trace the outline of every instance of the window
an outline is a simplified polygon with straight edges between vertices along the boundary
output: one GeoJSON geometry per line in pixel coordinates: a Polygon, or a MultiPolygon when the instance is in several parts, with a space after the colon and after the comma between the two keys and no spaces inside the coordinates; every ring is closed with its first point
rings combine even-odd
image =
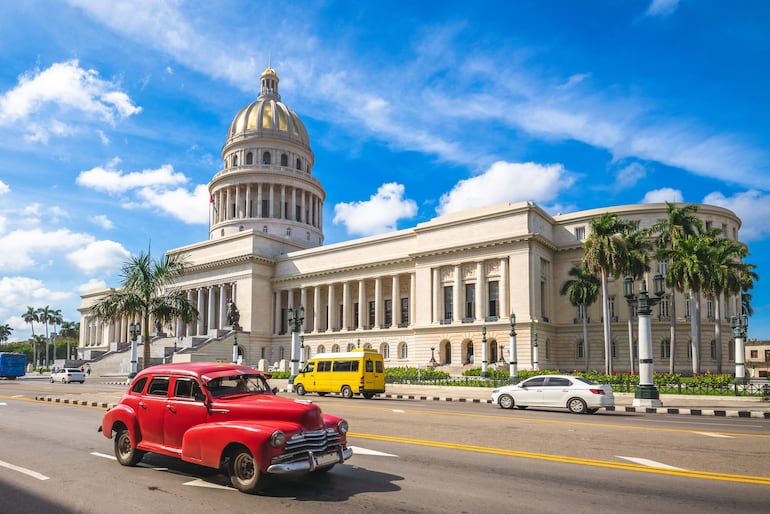
{"type": "Polygon", "coordinates": [[[381,353],[383,357],[383,359],[388,359],[390,358],[389,353],[389,346],[387,343],[383,343],[381,347],[381,353]]]}
{"type": "Polygon", "coordinates": [[[615,296],[610,296],[608,300],[609,308],[610,319],[614,321],[614,320],[618,319],[616,318],[615,305],[615,296]]]}
{"type": "Polygon", "coordinates": [[[359,360],[338,360],[333,362],[333,366],[332,371],[337,372],[357,372],[359,368],[359,360]]]}
{"type": "Polygon", "coordinates": [[[169,377],[156,377],[152,379],[148,391],[148,395],[165,396],[168,394],[169,381],[169,377]]]}
{"type": "Polygon", "coordinates": [[[302,220],[302,209],[301,205],[295,205],[295,220],[301,222],[302,220]]]}
{"type": "Polygon", "coordinates": [[[355,349],[355,345],[352,343],[348,343],[346,350],[349,352],[353,351],[355,349]]]}
{"type": "Polygon", "coordinates": [[[296,160],[296,169],[301,170],[301,161],[298,157],[296,160]]]}
{"type": "Polygon", "coordinates": [[[387,299],[384,301],[385,313],[385,318],[384,323],[386,328],[392,326],[392,316],[393,310],[392,312],[393,303],[391,299],[387,299]]]}
{"type": "Polygon", "coordinates": [[[338,344],[334,344],[332,347],[332,352],[336,352],[335,353],[340,351],[340,348],[338,344]]]}
{"type": "Polygon", "coordinates": [[[281,156],[280,160],[281,166],[287,167],[288,165],[288,156],[285,154],[281,154],[281,156]]]}
{"type": "Polygon", "coordinates": [[[375,301],[370,301],[368,305],[369,305],[369,322],[368,326],[371,328],[375,326],[375,313],[376,315],[375,301]]]}
{"type": "Polygon", "coordinates": [[[670,341],[669,339],[665,339],[661,341],[660,346],[660,357],[663,358],[670,358],[670,352],[671,348],[670,341]]]}
{"type": "Polygon", "coordinates": [[[490,281],[488,284],[488,316],[495,317],[499,317],[498,309],[499,287],[499,283],[496,281],[490,281]]]}
{"type": "Polygon", "coordinates": [[[611,354],[613,358],[616,358],[617,356],[616,349],[616,345],[615,341],[612,341],[611,344],[611,354]]]}
{"type": "Polygon", "coordinates": [[[709,298],[707,301],[707,319],[713,321],[714,319],[714,304],[713,299],[709,298]]]}
{"type": "Polygon", "coordinates": [[[253,154],[252,152],[248,152],[246,155],[246,164],[249,165],[253,164],[253,154]]]}
{"type": "Polygon", "coordinates": [[[475,316],[475,284],[465,284],[465,318],[472,320],[475,316]]]}
{"type": "Polygon", "coordinates": [[[409,322],[409,298],[401,298],[401,318],[400,322],[401,326],[408,326],[409,322]]]}
{"type": "Polygon", "coordinates": [[[232,165],[233,167],[237,167],[238,165],[238,156],[236,155],[235,154],[232,158],[232,165]]]}
{"type": "Polygon", "coordinates": [[[399,354],[401,359],[407,359],[408,357],[408,347],[406,343],[402,342],[400,345],[399,350],[399,354]]]}
{"type": "Polygon", "coordinates": [[[357,328],[359,325],[359,304],[354,302],[353,307],[353,327],[357,328]]]}
{"type": "Polygon", "coordinates": [[[576,319],[579,321],[587,320],[588,318],[586,314],[586,306],[582,304],[581,304],[577,306],[577,312],[576,319]]]}
{"type": "Polygon", "coordinates": [[[444,286],[444,313],[443,320],[451,322],[453,318],[453,286],[444,286]]]}
{"type": "Polygon", "coordinates": [[[750,353],[750,358],[753,359],[757,359],[758,357],[758,350],[751,350],[750,353]]]}
{"type": "Polygon", "coordinates": [[[691,308],[690,310],[691,302],[691,298],[688,296],[685,300],[685,314],[684,312],[685,319],[689,320],[691,317],[691,308]]]}
{"type": "Polygon", "coordinates": [[[318,350],[317,348],[317,353],[320,354],[325,353],[325,346],[323,345],[319,345],[318,350]]]}
{"type": "Polygon", "coordinates": [[[327,372],[331,371],[331,369],[332,361],[328,361],[324,360],[326,361],[318,361],[317,366],[317,371],[320,372],[327,372]]]}
{"type": "Polygon", "coordinates": [[[371,360],[366,360],[365,363],[365,371],[368,372],[374,372],[374,362],[371,360]]]}
{"type": "Polygon", "coordinates": [[[711,339],[710,344],[710,357],[712,360],[716,360],[717,348],[716,341],[711,339]]]}
{"type": "Polygon", "coordinates": [[[132,386],[131,391],[134,393],[140,393],[143,391],[148,379],[146,377],[139,380],[132,386]]]}
{"type": "Polygon", "coordinates": [[[269,208],[270,210],[269,201],[270,200],[262,200],[261,212],[261,216],[264,217],[270,217],[269,208]]]}
{"type": "Polygon", "coordinates": [[[669,306],[669,297],[664,297],[660,299],[659,308],[659,320],[666,320],[670,319],[669,306]]]}
{"type": "Polygon", "coordinates": [[[271,164],[271,158],[270,153],[266,151],[266,152],[263,153],[263,160],[262,158],[263,163],[268,165],[271,164]]]}
{"type": "Polygon", "coordinates": [[[263,225],[262,230],[263,233],[268,233],[268,229],[267,225],[263,225]]]}
{"type": "Polygon", "coordinates": [[[193,399],[202,397],[202,393],[200,387],[197,382],[187,378],[178,378],[175,384],[174,397],[179,398],[193,399]]]}
{"type": "Polygon", "coordinates": [[[290,227],[289,227],[287,228],[286,229],[286,236],[289,237],[292,235],[292,231],[290,227]]]}
{"type": "Polygon", "coordinates": [[[584,345],[582,340],[581,340],[577,342],[576,347],[576,354],[575,352],[576,359],[583,359],[585,355],[584,352],[584,345]]]}
{"type": "Polygon", "coordinates": [[[576,227],[575,230],[575,235],[577,240],[580,241],[584,241],[585,239],[585,227],[576,227]]]}

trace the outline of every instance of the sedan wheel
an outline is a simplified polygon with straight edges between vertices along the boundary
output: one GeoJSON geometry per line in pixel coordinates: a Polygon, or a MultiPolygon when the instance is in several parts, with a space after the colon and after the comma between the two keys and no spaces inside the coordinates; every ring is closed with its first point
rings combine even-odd
{"type": "Polygon", "coordinates": [[[584,400],[580,398],[575,397],[570,399],[567,403],[567,407],[570,412],[577,414],[582,414],[587,412],[587,406],[584,400]]]}
{"type": "Polygon", "coordinates": [[[114,451],[116,459],[121,465],[128,466],[134,466],[142,460],[145,452],[137,449],[132,446],[129,432],[125,428],[118,431],[115,437],[114,444],[114,451]]]}
{"type": "Polygon", "coordinates": [[[515,403],[513,397],[507,394],[502,394],[498,399],[498,403],[501,408],[506,409],[512,409],[515,403]]]}
{"type": "Polygon", "coordinates": [[[232,486],[242,492],[252,494],[256,492],[261,480],[262,475],[252,455],[248,449],[241,447],[235,451],[228,462],[228,472],[232,486]]]}

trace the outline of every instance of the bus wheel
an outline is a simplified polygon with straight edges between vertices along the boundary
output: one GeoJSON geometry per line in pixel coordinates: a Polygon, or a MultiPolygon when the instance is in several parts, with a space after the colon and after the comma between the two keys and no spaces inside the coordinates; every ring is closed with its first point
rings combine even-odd
{"type": "Polygon", "coordinates": [[[300,396],[304,396],[306,393],[306,391],[303,385],[301,383],[295,385],[295,390],[296,394],[300,396]]]}
{"type": "Polygon", "coordinates": [[[347,385],[346,385],[342,387],[341,392],[343,398],[349,399],[353,397],[353,392],[351,388],[347,385]]]}

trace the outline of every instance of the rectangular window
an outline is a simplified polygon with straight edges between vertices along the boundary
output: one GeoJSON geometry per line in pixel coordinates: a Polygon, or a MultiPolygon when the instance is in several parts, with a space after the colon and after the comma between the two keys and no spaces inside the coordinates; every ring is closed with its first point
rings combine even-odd
{"type": "Polygon", "coordinates": [[[577,306],[577,314],[576,319],[581,322],[585,319],[587,319],[586,310],[586,306],[581,304],[577,306]]]}
{"type": "Polygon", "coordinates": [[[662,341],[661,342],[661,346],[660,357],[663,358],[670,358],[670,350],[671,346],[669,340],[664,340],[662,341]]]}
{"type": "Polygon", "coordinates": [[[357,302],[353,304],[353,327],[357,328],[359,325],[359,305],[357,302]]]}
{"type": "Polygon", "coordinates": [[[385,313],[385,318],[384,323],[386,328],[392,326],[392,319],[393,309],[392,311],[393,304],[391,299],[387,299],[384,301],[385,313]]]}
{"type": "Polygon", "coordinates": [[[750,353],[750,357],[753,359],[757,359],[758,357],[758,350],[751,350],[750,353]]]}
{"type": "Polygon", "coordinates": [[[366,360],[365,363],[365,371],[368,372],[374,372],[374,362],[371,360],[366,360]]]}
{"type": "Polygon", "coordinates": [[[378,360],[378,361],[375,362],[375,369],[377,373],[383,373],[383,362],[378,360]]]}
{"type": "Polygon", "coordinates": [[[331,371],[331,369],[332,361],[319,361],[317,367],[317,371],[320,372],[327,372],[331,371]]]}
{"type": "Polygon", "coordinates": [[[488,316],[493,317],[499,317],[499,281],[489,281],[488,284],[488,316]]]}
{"type": "Polygon", "coordinates": [[[465,318],[472,319],[475,317],[475,284],[465,284],[465,318]]]}
{"type": "Polygon", "coordinates": [[[261,215],[261,217],[271,217],[269,211],[269,200],[262,200],[261,215]]]}
{"type": "Polygon", "coordinates": [[[584,241],[585,239],[585,227],[576,227],[575,230],[575,235],[577,240],[580,241],[584,241]]]}
{"type": "Polygon", "coordinates": [[[608,300],[609,308],[609,312],[610,318],[612,321],[616,320],[615,303],[615,298],[614,296],[610,296],[608,300]]]}
{"type": "Polygon", "coordinates": [[[582,341],[581,341],[577,343],[576,348],[576,358],[579,359],[583,359],[584,357],[584,346],[582,341]]]}
{"type": "Polygon", "coordinates": [[[151,382],[148,390],[148,394],[153,395],[162,396],[166,396],[168,393],[169,381],[169,377],[154,377],[151,382]]]}
{"type": "Polygon", "coordinates": [[[714,304],[712,299],[708,299],[707,302],[707,319],[710,320],[714,320],[714,304]]]}
{"type": "Polygon", "coordinates": [[[453,318],[453,286],[444,286],[444,313],[443,320],[451,322],[453,318]]]}
{"type": "Polygon", "coordinates": [[[665,297],[660,300],[659,306],[659,316],[660,320],[670,320],[669,307],[669,297],[665,297]]]}
{"type": "Polygon", "coordinates": [[[409,298],[401,298],[401,318],[400,322],[402,326],[408,326],[409,322],[409,298]]]}
{"type": "Polygon", "coordinates": [[[375,326],[375,312],[376,314],[375,305],[375,301],[370,301],[369,304],[369,328],[371,328],[375,326]]]}
{"type": "Polygon", "coordinates": [[[302,222],[302,209],[301,205],[296,205],[295,208],[295,220],[298,221],[302,222]]]}

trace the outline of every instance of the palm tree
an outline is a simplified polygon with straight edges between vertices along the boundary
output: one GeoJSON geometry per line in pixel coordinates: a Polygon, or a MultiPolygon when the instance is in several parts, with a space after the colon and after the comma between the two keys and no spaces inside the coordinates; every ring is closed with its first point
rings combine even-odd
{"type": "MultiPolygon", "coordinates": [[[[33,348],[33,352],[34,354],[36,350],[38,345],[43,344],[47,341],[43,335],[33,335],[31,339],[32,344],[33,348]]],[[[42,368],[45,365],[41,365],[42,368]]]]}
{"type": "Polygon", "coordinates": [[[626,260],[626,243],[623,235],[628,229],[629,224],[621,219],[617,214],[608,212],[590,222],[591,233],[584,243],[584,249],[583,264],[589,272],[600,276],[602,288],[604,345],[605,357],[605,374],[612,374],[611,331],[611,322],[609,306],[608,280],[610,276],[616,276],[626,260]]]}
{"type": "Polygon", "coordinates": [[[0,343],[2,343],[6,342],[9,338],[13,330],[13,328],[11,328],[9,324],[3,324],[5,325],[0,325],[0,343]]]}
{"type": "Polygon", "coordinates": [[[151,355],[149,340],[150,329],[149,325],[151,317],[165,323],[179,316],[185,323],[190,322],[198,316],[198,311],[188,300],[186,295],[174,287],[174,282],[185,273],[186,263],[177,255],[156,260],[152,260],[148,251],[132,258],[122,266],[122,284],[120,289],[114,290],[92,307],[95,315],[98,319],[114,321],[124,316],[140,318],[142,322],[143,366],[149,366],[151,355]]]}
{"type": "Polygon", "coordinates": [[[582,265],[575,265],[570,269],[568,273],[572,278],[564,282],[560,291],[560,295],[568,295],[571,304],[582,311],[583,339],[585,367],[587,372],[589,369],[589,362],[588,317],[588,306],[592,305],[598,298],[600,283],[596,276],[590,273],[582,265]]]}
{"type": "MultiPolygon", "coordinates": [[[[27,305],[27,311],[21,315],[24,322],[29,324],[31,328],[32,339],[34,340],[35,335],[34,328],[34,322],[40,322],[36,309],[27,305]]],[[[36,366],[38,357],[36,350],[37,349],[35,344],[33,344],[33,362],[36,366]]]]}
{"type": "MultiPolygon", "coordinates": [[[[652,243],[649,238],[649,233],[645,230],[640,230],[630,225],[624,235],[626,246],[626,259],[619,270],[619,274],[631,276],[635,280],[641,279],[643,275],[650,270],[650,262],[651,258],[649,253],[652,249],[652,243]]],[[[634,314],[634,306],[629,302],[628,332],[629,346],[630,369],[633,373],[635,370],[633,322],[634,314]]]]}
{"type": "Polygon", "coordinates": [[[75,322],[63,321],[61,325],[60,335],[66,339],[67,343],[67,351],[65,359],[70,359],[71,357],[70,345],[73,340],[77,343],[79,336],[79,322],[75,322]]]}
{"type": "Polygon", "coordinates": [[[43,360],[46,367],[49,363],[49,328],[48,330],[49,325],[52,321],[54,311],[49,308],[51,307],[47,305],[43,308],[39,308],[37,311],[39,322],[43,323],[45,327],[45,336],[46,340],[45,347],[45,356],[43,360]]]}
{"type": "MultiPolygon", "coordinates": [[[[679,207],[675,204],[666,202],[667,210],[666,219],[652,225],[650,232],[658,234],[656,245],[658,250],[656,256],[659,261],[668,262],[661,254],[662,250],[672,250],[680,238],[697,234],[702,230],[703,223],[695,214],[697,210],[697,205],[690,204],[679,207]]],[[[673,374],[675,370],[676,340],[676,289],[668,279],[666,271],[666,284],[671,290],[669,298],[670,330],[669,373],[673,374]]]]}

